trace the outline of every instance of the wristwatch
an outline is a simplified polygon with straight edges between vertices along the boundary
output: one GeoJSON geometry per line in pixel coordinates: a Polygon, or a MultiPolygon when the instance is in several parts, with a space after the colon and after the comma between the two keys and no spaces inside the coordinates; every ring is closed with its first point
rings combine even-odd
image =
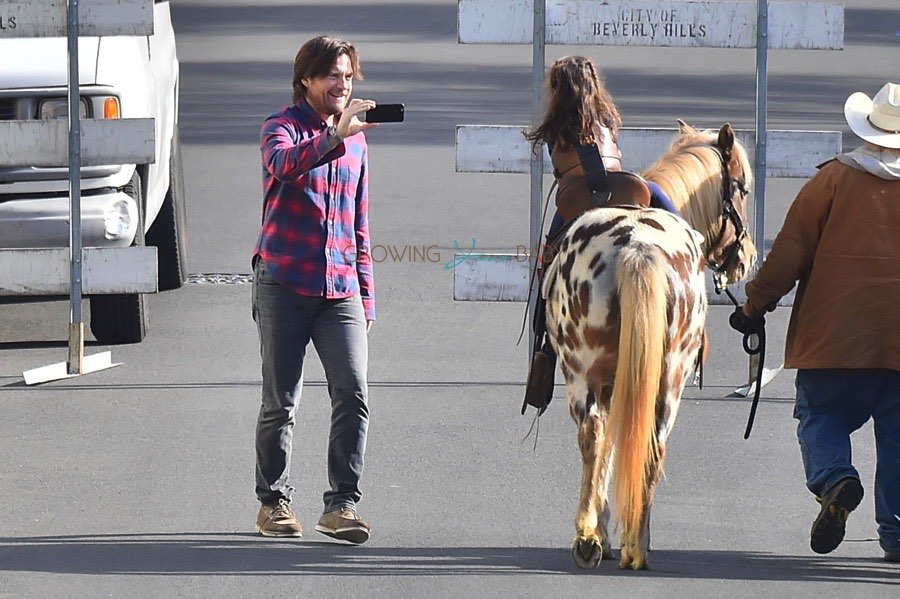
{"type": "Polygon", "coordinates": [[[327,128],[327,135],[330,141],[334,141],[339,144],[343,141],[343,137],[341,137],[338,133],[335,125],[332,125],[327,128]]]}

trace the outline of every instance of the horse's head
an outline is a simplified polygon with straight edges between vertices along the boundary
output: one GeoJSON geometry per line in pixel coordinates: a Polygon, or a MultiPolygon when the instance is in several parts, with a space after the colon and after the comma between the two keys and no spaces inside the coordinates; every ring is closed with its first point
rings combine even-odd
{"type": "Polygon", "coordinates": [[[710,267],[717,273],[725,275],[727,282],[736,282],[742,280],[752,269],[756,260],[757,252],[749,230],[749,221],[747,213],[747,199],[753,182],[752,169],[745,150],[737,139],[730,124],[726,123],[720,128],[716,137],[715,146],[719,152],[722,165],[720,233],[708,249],[708,259],[710,267]]]}
{"type": "Polygon", "coordinates": [[[740,281],[749,274],[755,263],[757,252],[751,236],[747,214],[747,199],[753,182],[752,169],[745,150],[737,139],[731,126],[726,123],[718,130],[697,131],[679,119],[679,135],[663,158],[644,173],[647,178],[657,182],[669,195],[681,211],[684,218],[703,235],[705,242],[703,247],[709,266],[717,273],[726,277],[728,282],[740,281]]]}

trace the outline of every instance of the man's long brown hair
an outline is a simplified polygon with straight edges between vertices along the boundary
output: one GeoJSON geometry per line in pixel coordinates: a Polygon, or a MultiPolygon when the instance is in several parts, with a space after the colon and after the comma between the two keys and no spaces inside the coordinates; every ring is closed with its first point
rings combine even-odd
{"type": "Polygon", "coordinates": [[[552,66],[546,79],[549,89],[549,102],[543,122],[535,129],[525,134],[535,150],[541,142],[547,143],[551,149],[559,147],[570,147],[582,144],[590,144],[600,141],[593,138],[592,125],[596,123],[610,129],[613,140],[617,140],[618,130],[622,123],[620,114],[604,84],[599,68],[593,59],[585,56],[569,56],[558,59],[552,66]]]}
{"type": "Polygon", "coordinates": [[[301,46],[295,58],[293,70],[293,102],[296,103],[306,97],[307,89],[302,80],[308,78],[315,78],[327,75],[340,55],[345,54],[349,57],[355,80],[362,80],[363,76],[360,67],[358,51],[353,45],[339,38],[330,36],[319,36],[309,40],[301,46]]]}

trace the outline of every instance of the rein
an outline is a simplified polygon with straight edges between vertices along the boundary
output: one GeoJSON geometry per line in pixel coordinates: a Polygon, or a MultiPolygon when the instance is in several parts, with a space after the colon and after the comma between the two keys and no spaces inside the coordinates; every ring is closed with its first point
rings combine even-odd
{"type": "MultiPolygon", "coordinates": [[[[528,308],[531,304],[531,300],[534,289],[534,283],[540,263],[543,261],[543,255],[548,244],[544,243],[535,257],[535,262],[530,273],[528,287],[528,294],[526,300],[526,307],[521,330],[516,345],[522,342],[526,328],[528,319],[528,308]]],[[[540,224],[540,231],[543,232],[546,217],[551,195],[557,186],[557,180],[555,179],[549,190],[545,201],[540,224]]],[[[559,234],[561,234],[568,229],[567,225],[559,234]]],[[[535,343],[539,342],[536,338],[535,343]]]]}
{"type": "MultiPolygon", "coordinates": [[[[728,283],[726,273],[738,258],[741,243],[748,233],[740,215],[734,206],[733,197],[734,193],[740,193],[744,198],[749,193],[743,182],[732,179],[728,171],[727,165],[730,158],[729,153],[715,147],[719,156],[722,168],[722,203],[721,226],[716,242],[711,246],[716,248],[723,238],[729,221],[734,225],[736,238],[726,251],[725,259],[719,264],[708,261],[714,273],[713,277],[716,294],[724,293],[736,308],[741,305],[727,287],[728,283]]],[[[764,322],[759,327],[743,336],[742,345],[745,352],[750,356],[759,355],[756,377],[756,386],[743,439],[748,439],[753,426],[758,405],[764,368],[766,341],[764,322]]]]}

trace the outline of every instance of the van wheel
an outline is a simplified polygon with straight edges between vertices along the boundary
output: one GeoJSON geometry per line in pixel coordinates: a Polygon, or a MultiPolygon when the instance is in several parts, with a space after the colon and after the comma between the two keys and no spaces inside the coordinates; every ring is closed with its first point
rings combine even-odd
{"type": "Polygon", "coordinates": [[[146,240],[147,244],[158,248],[158,284],[160,292],[181,288],[187,277],[187,231],[183,168],[180,144],[180,136],[176,125],[173,137],[170,158],[170,179],[168,191],[156,219],[147,233],[146,240]]]}
{"type": "MultiPolygon", "coordinates": [[[[145,294],[117,294],[95,295],[90,297],[90,330],[98,342],[105,345],[139,343],[145,338],[148,327],[148,312],[145,294]]],[[[132,246],[144,246],[145,242],[142,204],[141,197],[141,182],[136,169],[131,181],[122,189],[138,204],[138,226],[132,246]]]]}

